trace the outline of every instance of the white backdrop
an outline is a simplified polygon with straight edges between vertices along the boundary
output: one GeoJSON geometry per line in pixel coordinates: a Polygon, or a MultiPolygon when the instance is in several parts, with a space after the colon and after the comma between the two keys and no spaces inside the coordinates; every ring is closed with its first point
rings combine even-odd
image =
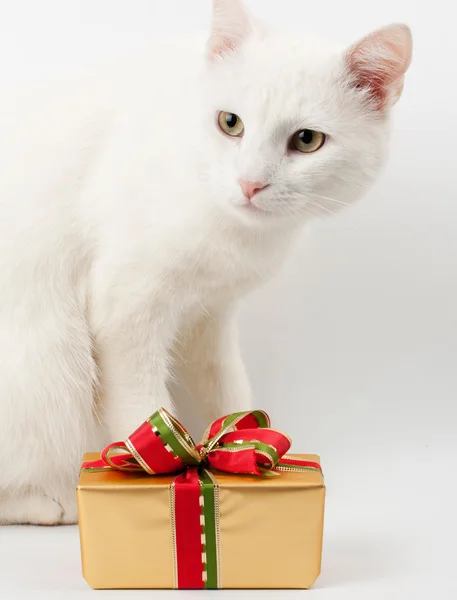
{"type": "MultiPolygon", "coordinates": [[[[386,0],[377,3],[364,0],[252,0],[248,6],[268,21],[318,32],[349,44],[372,29],[396,20],[410,24],[415,38],[415,54],[403,97],[395,112],[395,128],[391,160],[380,182],[359,205],[331,221],[317,223],[278,279],[246,300],[241,317],[243,347],[258,406],[269,411],[277,428],[291,432],[295,450],[321,453],[328,487],[327,517],[323,573],[314,593],[321,596],[357,599],[423,597],[456,598],[457,586],[451,576],[454,569],[456,522],[455,468],[457,464],[457,141],[457,84],[456,80],[457,38],[450,0],[386,0]]],[[[0,2],[0,87],[70,72],[130,51],[158,35],[203,29],[209,25],[210,0],[16,0],[0,2]]],[[[46,587],[68,590],[68,579],[56,584],[54,571],[45,578],[8,580],[12,591],[20,580],[25,590],[46,594],[46,587]]],[[[0,558],[7,535],[14,548],[14,530],[0,533],[0,558]]]]}

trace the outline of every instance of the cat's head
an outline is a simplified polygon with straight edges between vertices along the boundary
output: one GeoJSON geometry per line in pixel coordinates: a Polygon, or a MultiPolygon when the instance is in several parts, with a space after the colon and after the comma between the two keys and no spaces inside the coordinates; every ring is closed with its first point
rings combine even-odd
{"type": "Polygon", "coordinates": [[[411,60],[412,43],[409,29],[403,25],[394,25],[378,30],[346,49],[335,48],[326,42],[294,34],[273,31],[261,25],[248,14],[241,0],[213,0],[213,24],[209,42],[203,101],[209,128],[209,149],[211,157],[206,175],[217,192],[218,201],[247,224],[299,222],[315,215],[323,216],[353,202],[376,177],[385,158],[389,135],[388,119],[391,108],[400,96],[405,75],[411,60]]]}

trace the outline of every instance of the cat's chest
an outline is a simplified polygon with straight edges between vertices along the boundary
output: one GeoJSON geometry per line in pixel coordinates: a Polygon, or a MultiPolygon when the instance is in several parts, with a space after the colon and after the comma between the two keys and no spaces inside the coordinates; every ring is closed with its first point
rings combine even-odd
{"type": "Polygon", "coordinates": [[[259,260],[255,257],[250,249],[245,249],[221,243],[197,247],[190,249],[183,253],[179,266],[171,265],[171,270],[175,275],[175,281],[176,291],[198,296],[201,301],[231,290],[232,294],[242,293],[244,289],[255,285],[267,276],[271,268],[265,261],[259,260]]]}
{"type": "Polygon", "coordinates": [[[194,305],[209,310],[213,307],[241,296],[270,276],[277,269],[281,252],[272,248],[262,241],[245,239],[241,236],[230,235],[226,232],[213,232],[194,243],[178,245],[170,257],[169,264],[165,266],[163,275],[169,284],[166,288],[173,290],[174,302],[185,311],[191,310],[194,305]]]}
{"type": "Polygon", "coordinates": [[[174,296],[169,306],[176,318],[177,334],[191,328],[205,314],[216,315],[256,286],[263,277],[258,273],[253,272],[235,256],[230,257],[219,257],[217,251],[207,256],[197,255],[188,255],[184,264],[188,267],[179,273],[175,279],[174,296]]]}

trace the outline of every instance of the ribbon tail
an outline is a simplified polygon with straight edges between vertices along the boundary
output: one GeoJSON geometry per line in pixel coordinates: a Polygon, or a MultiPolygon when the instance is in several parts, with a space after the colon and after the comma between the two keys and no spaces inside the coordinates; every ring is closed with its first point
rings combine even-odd
{"type": "Polygon", "coordinates": [[[293,456],[285,455],[280,459],[274,470],[279,471],[293,471],[297,472],[304,471],[313,472],[313,471],[322,473],[322,469],[320,464],[316,462],[308,461],[293,456]]]}
{"type": "Polygon", "coordinates": [[[94,472],[107,470],[111,470],[111,467],[104,462],[103,460],[99,459],[100,460],[86,462],[82,463],[81,467],[81,471],[90,471],[94,472]]]}

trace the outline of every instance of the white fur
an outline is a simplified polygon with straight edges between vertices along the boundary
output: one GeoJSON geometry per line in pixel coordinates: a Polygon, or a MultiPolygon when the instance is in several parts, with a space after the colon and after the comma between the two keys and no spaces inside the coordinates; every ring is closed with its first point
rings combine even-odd
{"type": "Polygon", "coordinates": [[[208,419],[251,405],[249,387],[238,349],[235,319],[237,299],[278,270],[297,233],[312,216],[328,214],[355,200],[376,176],[385,157],[388,138],[388,115],[371,104],[369,91],[359,89],[347,53],[316,40],[231,22],[231,7],[237,5],[236,19],[244,15],[237,0],[215,0],[215,15],[208,60],[204,39],[164,43],[141,58],[79,81],[18,93],[14,98],[2,99],[0,138],[0,522],[63,523],[77,520],[73,492],[83,451],[100,449],[105,442],[124,438],[161,405],[172,409],[167,385],[175,369],[180,369],[188,388],[208,419]],[[289,138],[300,128],[319,129],[328,135],[328,141],[317,153],[307,155],[286,151],[289,138]],[[244,138],[227,138],[217,127],[218,110],[238,113],[246,124],[244,138]],[[269,182],[271,186],[252,200],[264,213],[247,205],[238,183],[238,179],[269,182]]]}

